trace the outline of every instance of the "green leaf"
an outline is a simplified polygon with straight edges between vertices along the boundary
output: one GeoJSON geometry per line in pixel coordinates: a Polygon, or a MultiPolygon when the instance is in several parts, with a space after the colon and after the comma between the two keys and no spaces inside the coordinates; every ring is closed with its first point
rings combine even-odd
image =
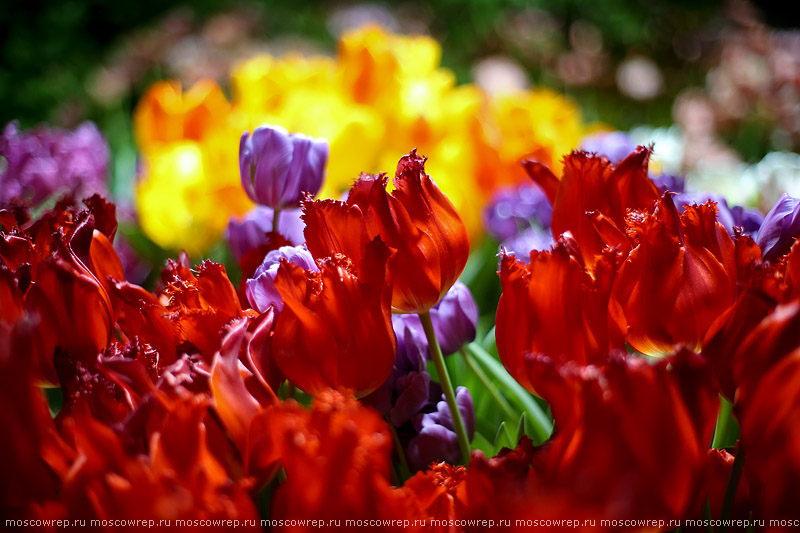
{"type": "Polygon", "coordinates": [[[535,444],[540,444],[549,438],[553,427],[552,420],[532,397],[505,369],[500,362],[488,353],[476,342],[466,345],[465,349],[469,351],[496,381],[506,387],[513,401],[522,407],[523,411],[527,413],[531,423],[531,431],[530,435],[535,444]]]}
{"type": "Polygon", "coordinates": [[[518,443],[523,436],[528,434],[527,431],[527,420],[526,413],[523,412],[520,417],[519,422],[517,426],[516,437],[516,443],[518,443]]]}
{"type": "Polygon", "coordinates": [[[471,444],[471,448],[474,450],[480,450],[490,457],[494,457],[494,447],[492,443],[478,431],[476,431],[471,444]]]}
{"type": "Polygon", "coordinates": [[[493,451],[493,456],[500,452],[504,448],[513,448],[514,446],[512,437],[509,432],[508,428],[505,422],[502,422],[499,427],[496,435],[494,440],[493,451]]]}

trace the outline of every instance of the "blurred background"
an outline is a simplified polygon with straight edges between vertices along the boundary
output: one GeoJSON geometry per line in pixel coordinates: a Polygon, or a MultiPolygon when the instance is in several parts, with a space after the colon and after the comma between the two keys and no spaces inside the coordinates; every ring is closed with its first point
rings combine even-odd
{"type": "Polygon", "coordinates": [[[687,128],[707,127],[742,158],[753,162],[772,150],[795,150],[800,142],[800,115],[797,111],[800,76],[800,33],[794,29],[799,17],[779,2],[752,4],[745,2],[612,0],[601,3],[576,0],[536,1],[506,0],[439,0],[428,2],[247,2],[227,0],[202,0],[189,3],[143,0],[138,2],[10,0],[0,14],[0,123],[18,119],[24,128],[43,122],[70,127],[90,118],[107,134],[114,152],[124,151],[131,138],[126,124],[140,95],[153,80],[176,77],[186,86],[210,76],[226,87],[231,66],[240,60],[264,52],[279,55],[289,50],[310,54],[334,54],[337,37],[346,30],[373,21],[394,32],[431,35],[442,44],[442,65],[454,72],[459,83],[475,82],[492,92],[533,85],[552,87],[577,99],[586,120],[600,121],[623,131],[638,125],[665,126],[675,122],[687,128]]]}
{"type": "MultiPolygon", "coordinates": [[[[633,143],[656,143],[657,171],[690,178],[690,189],[720,193],[733,203],[768,211],[781,190],[800,195],[800,65],[800,33],[797,15],[780,3],[629,0],[586,1],[438,0],[427,2],[294,2],[203,0],[190,3],[143,0],[136,2],[11,0],[0,13],[0,125],[17,119],[22,130],[45,123],[71,129],[88,120],[95,122],[109,144],[109,190],[123,211],[121,232],[145,261],[142,276],[152,276],[152,268],[184,244],[154,237],[170,231],[156,228],[167,208],[160,205],[151,217],[141,210],[154,204],[139,186],[138,214],[132,198],[142,173],[143,128],[134,128],[137,105],[157,80],[179,80],[185,92],[200,80],[214,79],[229,100],[237,100],[231,74],[247,59],[260,56],[335,56],[343,34],[373,23],[395,34],[430,36],[441,44],[441,66],[457,85],[473,84],[489,97],[547,87],[567,97],[560,107],[577,105],[580,131],[558,133],[565,140],[547,148],[554,163],[565,152],[579,146],[580,137],[597,129],[626,131],[633,143]],[[155,228],[139,231],[137,216],[155,228]]],[[[185,225],[185,231],[209,232],[217,240],[230,212],[239,216],[246,208],[237,204],[209,227],[185,225]]],[[[238,274],[226,247],[215,249],[202,242],[196,249],[230,265],[234,279],[238,274]]],[[[537,107],[525,104],[528,115],[516,117],[517,108],[505,114],[509,122],[535,120],[537,107]]],[[[486,228],[496,239],[485,246],[490,258],[505,236],[486,228]]],[[[153,192],[154,198],[170,198],[163,181],[153,192]]],[[[232,158],[228,183],[236,187],[238,172],[232,158]]],[[[229,134],[231,147],[224,153],[234,159],[238,137],[229,134]]],[[[147,109],[169,106],[169,93],[147,109]]],[[[149,137],[160,141],[157,116],[149,137]]],[[[495,178],[491,188],[481,187],[486,199],[501,181],[495,178]]],[[[522,149],[507,160],[517,168],[522,149]]],[[[512,122],[503,143],[515,136],[512,122]]],[[[392,146],[394,160],[404,153],[392,146]]],[[[392,170],[382,159],[379,170],[392,170]]]]}

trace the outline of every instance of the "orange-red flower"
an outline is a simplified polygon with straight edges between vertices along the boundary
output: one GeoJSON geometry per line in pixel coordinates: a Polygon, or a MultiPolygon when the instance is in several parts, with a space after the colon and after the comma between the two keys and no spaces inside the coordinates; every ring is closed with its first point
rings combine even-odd
{"type": "Polygon", "coordinates": [[[530,177],[545,191],[553,206],[551,226],[554,239],[569,231],[580,247],[585,263],[591,272],[594,268],[595,262],[599,260],[606,245],[620,246],[622,254],[627,254],[630,248],[624,237],[626,212],[631,209],[650,212],[659,196],[657,188],[648,177],[647,172],[650,150],[641,146],[614,167],[606,157],[584,152],[574,152],[564,158],[563,176],[559,181],[548,167],[534,160],[527,160],[523,164],[530,177]]]}
{"type": "Polygon", "coordinates": [[[653,213],[631,212],[628,217],[628,231],[635,245],[617,274],[609,308],[611,315],[622,331],[627,331],[627,341],[640,352],[651,355],[671,353],[677,345],[684,345],[694,350],[699,350],[705,335],[714,321],[732,305],[736,296],[737,271],[733,241],[725,229],[716,219],[716,209],[712,201],[703,205],[687,206],[683,213],[679,214],[669,193],[666,193],[653,213]]]}
{"type": "Polygon", "coordinates": [[[109,285],[115,280],[125,280],[121,264],[111,244],[116,228],[115,207],[95,195],[84,202],[89,209],[80,211],[71,199],[65,199],[34,222],[19,223],[18,218],[25,218],[25,213],[3,217],[3,229],[0,241],[0,257],[2,261],[4,302],[3,320],[10,321],[19,317],[23,308],[37,316],[39,320],[36,342],[37,349],[29,354],[38,361],[38,380],[53,383],[57,382],[52,359],[57,346],[73,358],[90,365],[111,339],[115,320],[115,312],[109,294],[109,285]]]}
{"type": "Polygon", "coordinates": [[[501,361],[512,376],[528,390],[534,391],[526,370],[525,359],[529,354],[544,354],[558,361],[572,360],[579,364],[602,364],[612,348],[621,348],[624,343],[620,332],[609,328],[607,307],[615,272],[615,256],[607,252],[595,263],[594,278],[588,272],[574,240],[562,237],[551,252],[532,251],[528,265],[516,260],[513,255],[505,255],[502,259],[500,269],[502,292],[498,306],[496,320],[496,332],[497,346],[501,361]]]}
{"type": "MultiPolygon", "coordinates": [[[[545,356],[532,356],[527,359],[533,384],[552,405],[556,431],[550,441],[536,448],[525,438],[515,450],[505,450],[491,460],[476,450],[464,477],[460,472],[435,468],[412,479],[406,487],[416,493],[418,504],[429,513],[449,513],[459,519],[511,519],[514,526],[517,520],[577,519],[579,531],[597,530],[605,519],[678,519],[700,506],[706,495],[707,446],[713,432],[717,403],[705,362],[698,356],[686,350],[654,364],[645,359],[616,353],[602,366],[557,363],[545,356]],[[595,519],[593,528],[579,521],[595,519]]],[[[464,531],[480,531],[479,526],[464,531]]]]}
{"type": "MultiPolygon", "coordinates": [[[[276,491],[272,506],[272,517],[279,519],[340,519],[343,526],[346,519],[409,519],[412,502],[389,484],[392,439],[388,427],[377,412],[361,405],[353,398],[330,390],[318,395],[311,409],[305,409],[294,402],[279,404],[265,411],[254,420],[251,434],[269,462],[274,457],[279,458],[288,478],[276,491]]],[[[395,522],[389,530],[403,530],[401,523],[395,522]]],[[[298,524],[297,531],[309,531],[298,524]]]]}
{"type": "Polygon", "coordinates": [[[745,451],[744,468],[754,508],[753,513],[756,518],[774,520],[800,518],[800,509],[797,504],[797,495],[800,490],[800,462],[797,457],[800,446],[800,350],[795,350],[765,373],[758,382],[746,404],[737,408],[741,431],[741,449],[745,451]]]}
{"type": "Polygon", "coordinates": [[[349,389],[360,397],[373,391],[389,377],[394,363],[396,348],[396,339],[392,328],[390,307],[391,287],[386,266],[390,251],[378,238],[367,246],[360,263],[356,264],[340,254],[319,261],[319,272],[311,272],[283,260],[274,283],[283,300],[285,306],[277,318],[273,341],[273,351],[276,363],[288,379],[304,391],[315,396],[328,389],[349,389]]]}
{"type": "MultiPolygon", "coordinates": [[[[56,498],[58,491],[58,479],[47,460],[56,461],[58,457],[58,436],[44,396],[33,383],[36,378],[36,362],[32,356],[36,344],[37,319],[29,315],[21,315],[12,325],[0,319],[0,424],[6,436],[0,442],[0,453],[4,459],[0,463],[0,507],[3,511],[3,516],[22,518],[32,516],[38,504],[56,498]]],[[[3,306],[8,301],[3,299],[3,306]]]]}
{"type": "MultiPolygon", "coordinates": [[[[677,518],[693,507],[702,486],[707,447],[713,431],[717,404],[706,365],[700,357],[688,351],[683,351],[654,365],[645,359],[623,355],[611,357],[605,366],[579,366],[571,363],[561,366],[542,356],[528,358],[529,374],[534,386],[551,405],[555,422],[555,434],[539,461],[538,476],[543,499],[558,502],[565,499],[571,504],[560,507],[565,516],[605,518],[677,518]]],[[[535,512],[546,515],[551,511],[542,501],[542,508],[535,512]]]]}
{"type": "Polygon", "coordinates": [[[79,417],[65,421],[64,433],[74,451],[66,469],[58,471],[62,480],[61,499],[67,507],[70,518],[136,518],[171,519],[206,518],[257,519],[257,512],[248,491],[249,480],[232,480],[221,459],[213,449],[212,437],[204,421],[208,407],[208,399],[198,395],[179,399],[157,420],[149,439],[147,454],[131,453],[120,436],[111,428],[89,417],[79,417]]]}
{"type": "Polygon", "coordinates": [[[465,226],[452,204],[424,171],[425,160],[413,151],[400,159],[394,181],[395,189],[390,195],[386,189],[388,179],[385,175],[373,176],[363,175],[353,186],[345,203],[328,201],[304,203],[307,247],[315,257],[324,257],[336,252],[345,254],[356,262],[363,253],[364,246],[378,236],[394,251],[389,266],[393,283],[392,306],[397,312],[416,313],[427,311],[441,299],[460,276],[469,255],[469,241],[465,226]]]}
{"type": "Polygon", "coordinates": [[[196,276],[189,267],[188,259],[183,253],[178,261],[169,260],[161,275],[165,286],[160,295],[169,314],[170,319],[177,324],[181,342],[189,343],[199,349],[209,363],[220,344],[220,331],[228,322],[243,315],[238,295],[226,274],[224,266],[205,259],[198,267],[196,276]]]}
{"type": "MultiPolygon", "coordinates": [[[[468,476],[466,467],[460,466],[455,466],[442,462],[437,464],[433,464],[428,470],[419,472],[407,481],[400,490],[404,494],[413,499],[418,507],[423,518],[437,520],[447,523],[464,518],[466,510],[463,500],[464,496],[464,488],[463,483],[468,476]]],[[[449,527],[443,526],[439,528],[434,527],[431,531],[451,531],[449,527]]]]}

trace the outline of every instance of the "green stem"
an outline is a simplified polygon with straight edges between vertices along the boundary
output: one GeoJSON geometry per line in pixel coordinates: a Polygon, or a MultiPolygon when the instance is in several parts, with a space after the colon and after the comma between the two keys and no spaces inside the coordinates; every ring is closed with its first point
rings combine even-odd
{"type": "Polygon", "coordinates": [[[739,482],[742,472],[745,453],[743,448],[740,443],[734,459],[728,484],[726,490],[721,511],[720,518],[722,524],[720,527],[720,533],[725,533],[726,529],[725,520],[729,519],[732,511],[739,482]]]}
{"type": "Polygon", "coordinates": [[[709,499],[707,497],[702,507],[702,514],[705,526],[704,527],[706,533],[714,533],[714,528],[712,524],[711,526],[712,517],[709,499]]]}
{"type": "Polygon", "coordinates": [[[281,209],[275,208],[273,210],[273,214],[272,231],[275,233],[279,233],[279,219],[281,211],[281,209]]]}
{"type": "Polygon", "coordinates": [[[473,342],[464,347],[470,353],[486,368],[496,381],[500,382],[513,396],[526,413],[539,444],[547,440],[550,436],[553,426],[552,421],[532,397],[506,370],[503,365],[477,343],[473,342]]]}
{"type": "Polygon", "coordinates": [[[440,383],[442,387],[451,415],[455,431],[457,436],[463,463],[467,463],[470,458],[470,444],[464,423],[457,405],[455,392],[452,385],[445,363],[443,355],[435,333],[429,312],[418,313],[427,338],[431,355],[438,374],[440,383]]]}
{"type": "Polygon", "coordinates": [[[462,348],[460,352],[469,368],[476,376],[484,387],[495,400],[504,412],[509,422],[514,423],[519,419],[519,414],[515,412],[508,402],[491,382],[484,372],[474,360],[472,355],[466,350],[462,348]]]}
{"type": "Polygon", "coordinates": [[[725,399],[724,397],[720,396],[720,405],[712,444],[712,448],[721,449],[724,447],[727,431],[732,414],[732,404],[725,399]]]}
{"type": "Polygon", "coordinates": [[[396,486],[399,486],[411,477],[410,469],[402,445],[395,428],[391,422],[391,421],[386,420],[391,432],[396,452],[399,458],[400,476],[402,478],[396,486]]]}

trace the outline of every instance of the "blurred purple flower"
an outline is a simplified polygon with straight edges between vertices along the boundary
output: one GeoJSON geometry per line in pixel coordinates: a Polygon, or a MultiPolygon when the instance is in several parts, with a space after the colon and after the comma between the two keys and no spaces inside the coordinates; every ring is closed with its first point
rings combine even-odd
{"type": "Polygon", "coordinates": [[[785,193],[783,193],[764,219],[762,224],[756,235],[755,240],[761,249],[763,258],[773,263],[790,250],[795,240],[800,234],[800,199],[794,198],[785,193]]]}
{"type": "Polygon", "coordinates": [[[80,199],[97,193],[108,197],[107,181],[110,153],[106,141],[93,123],[87,121],[73,131],[57,128],[40,127],[33,130],[21,131],[17,122],[11,122],[6,126],[0,139],[0,154],[5,160],[5,168],[0,176],[0,204],[4,205],[16,198],[36,206],[54,194],[69,193],[80,199]]]}
{"type": "MultiPolygon", "coordinates": [[[[268,207],[257,206],[240,219],[235,217],[230,219],[225,235],[226,239],[237,262],[241,262],[242,258],[249,252],[270,243],[270,239],[266,235],[273,231],[273,222],[274,210],[268,207]]],[[[299,245],[305,242],[303,233],[305,225],[301,218],[301,209],[296,209],[279,211],[279,219],[278,232],[294,244],[299,245]]]]}
{"type": "Polygon", "coordinates": [[[552,214],[552,208],[549,201],[542,190],[537,185],[530,183],[524,183],[518,186],[500,188],[494,194],[492,199],[483,212],[484,227],[489,234],[498,241],[503,241],[518,234],[522,230],[529,227],[533,224],[537,224],[543,228],[549,228],[552,214]]]}
{"type": "Polygon", "coordinates": [[[654,177],[651,178],[661,194],[668,191],[676,193],[683,193],[685,190],[685,178],[668,174],[664,174],[654,177]]]}
{"type": "Polygon", "coordinates": [[[710,200],[716,203],[718,212],[718,220],[730,234],[734,234],[734,227],[741,227],[746,235],[751,235],[758,231],[764,216],[756,209],[746,209],[740,206],[729,207],[725,198],[715,194],[700,192],[691,192],[686,193],[677,194],[674,199],[676,206],[681,213],[687,205],[695,204],[700,205],[710,200]]]}
{"type": "Polygon", "coordinates": [[[255,128],[252,134],[245,132],[241,137],[239,155],[241,182],[247,194],[255,203],[277,209],[298,208],[304,193],[317,194],[322,184],[329,151],[327,140],[313,138],[300,134],[290,134],[281,126],[265,126],[255,128]]]}
{"type": "Polygon", "coordinates": [[[533,250],[548,250],[554,243],[551,231],[541,229],[536,227],[532,227],[525,230],[518,235],[504,241],[502,245],[506,252],[512,254],[519,260],[528,263],[530,259],[530,252],[533,250]]]}
{"type": "MultiPolygon", "coordinates": [[[[410,440],[406,449],[407,459],[412,470],[420,470],[425,468],[433,462],[445,461],[455,464],[461,460],[457,437],[454,428],[451,414],[443,395],[442,400],[437,403],[435,411],[417,415],[412,423],[418,434],[410,440]]],[[[469,392],[466,387],[457,387],[456,392],[456,402],[467,431],[468,436],[471,440],[475,432],[475,415],[472,400],[469,392]]]]}
{"type": "Polygon", "coordinates": [[[305,269],[314,271],[319,270],[313,257],[304,245],[295,247],[285,246],[269,252],[262,263],[256,270],[252,279],[246,280],[246,296],[252,308],[262,313],[266,311],[270,305],[273,305],[276,312],[282,310],[283,302],[274,283],[282,258],[305,269]]]}
{"type": "Polygon", "coordinates": [[[614,131],[610,132],[599,132],[586,136],[581,140],[580,149],[584,151],[606,156],[612,164],[616,164],[623,160],[635,150],[636,146],[627,133],[619,131],[614,131]]]}

